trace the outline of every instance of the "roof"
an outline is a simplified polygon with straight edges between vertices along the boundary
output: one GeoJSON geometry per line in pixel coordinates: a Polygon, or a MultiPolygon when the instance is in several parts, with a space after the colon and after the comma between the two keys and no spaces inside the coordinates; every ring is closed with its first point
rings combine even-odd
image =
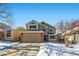
{"type": "Polygon", "coordinates": [[[21,33],[45,33],[42,31],[21,31],[21,33]]]}
{"type": "Polygon", "coordinates": [[[4,32],[4,30],[0,28],[0,32],[4,32]]]}
{"type": "Polygon", "coordinates": [[[4,27],[5,29],[10,28],[10,26],[4,23],[0,22],[0,27],[4,27]]]}
{"type": "Polygon", "coordinates": [[[55,27],[43,21],[41,22],[39,22],[35,20],[33,20],[29,21],[29,22],[24,25],[26,25],[32,23],[30,24],[35,23],[36,25],[36,23],[41,25],[46,26],[53,28],[55,28],[55,27]]]}
{"type": "Polygon", "coordinates": [[[26,30],[26,29],[22,27],[18,27],[13,30],[26,30]]]}
{"type": "Polygon", "coordinates": [[[39,23],[41,23],[41,24],[52,28],[56,28],[55,27],[43,21],[39,23]]]}
{"type": "Polygon", "coordinates": [[[30,24],[39,23],[39,22],[35,20],[32,20],[27,23],[24,25],[30,24]]]}

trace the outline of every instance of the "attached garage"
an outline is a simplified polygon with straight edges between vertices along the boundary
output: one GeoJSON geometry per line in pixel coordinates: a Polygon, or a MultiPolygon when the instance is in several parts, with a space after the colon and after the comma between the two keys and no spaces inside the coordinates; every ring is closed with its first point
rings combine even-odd
{"type": "Polygon", "coordinates": [[[44,32],[42,31],[25,31],[21,33],[21,42],[24,43],[40,43],[44,42],[44,32]]]}

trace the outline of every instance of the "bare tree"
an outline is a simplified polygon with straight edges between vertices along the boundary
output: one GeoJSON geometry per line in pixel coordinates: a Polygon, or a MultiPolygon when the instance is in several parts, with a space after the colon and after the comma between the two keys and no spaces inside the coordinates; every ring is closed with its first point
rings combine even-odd
{"type": "Polygon", "coordinates": [[[0,21],[3,22],[7,23],[8,25],[13,26],[14,24],[13,19],[12,15],[13,16],[11,11],[7,4],[0,3],[0,21]]]}
{"type": "Polygon", "coordinates": [[[74,28],[79,26],[79,19],[75,19],[77,20],[71,20],[70,29],[74,28]]]}
{"type": "Polygon", "coordinates": [[[70,23],[67,21],[65,21],[61,20],[57,25],[58,29],[60,29],[63,34],[67,29],[71,28],[70,27],[70,23]]]}
{"type": "Polygon", "coordinates": [[[65,46],[69,47],[69,45],[67,44],[72,44],[72,41],[68,41],[69,38],[72,34],[73,33],[77,32],[73,30],[75,29],[72,29],[79,26],[79,20],[71,20],[73,21],[69,20],[71,21],[61,21],[57,24],[58,28],[62,31],[62,35],[64,32],[64,35],[60,37],[64,38],[65,42],[65,46]],[[67,34],[67,30],[70,30],[69,34],[68,32],[67,34]]]}
{"type": "Polygon", "coordinates": [[[66,20],[66,22],[64,21],[60,21],[57,25],[58,29],[60,29],[63,35],[63,32],[65,37],[64,36],[63,38],[61,34],[61,39],[64,39],[65,41],[65,46],[68,46],[68,40],[66,39],[70,38],[65,36],[66,34],[66,30],[69,29],[69,24],[66,20]]]}

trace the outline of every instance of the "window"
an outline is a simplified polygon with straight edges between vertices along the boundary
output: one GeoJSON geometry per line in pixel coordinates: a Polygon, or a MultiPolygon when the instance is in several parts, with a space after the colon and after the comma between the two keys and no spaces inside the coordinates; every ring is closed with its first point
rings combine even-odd
{"type": "Polygon", "coordinates": [[[36,25],[30,25],[29,27],[33,29],[36,29],[36,25]]]}
{"type": "Polygon", "coordinates": [[[46,32],[46,29],[43,29],[44,32],[46,32]]]}
{"type": "Polygon", "coordinates": [[[33,30],[38,29],[37,24],[29,24],[28,30],[29,29],[35,29],[33,30]]]}
{"type": "Polygon", "coordinates": [[[48,32],[48,29],[46,28],[43,29],[44,32],[48,32]]]}
{"type": "Polygon", "coordinates": [[[49,34],[49,40],[53,39],[54,40],[55,39],[55,35],[51,34],[49,34]]]}
{"type": "Polygon", "coordinates": [[[54,30],[50,29],[50,33],[51,32],[54,30]]]}
{"type": "Polygon", "coordinates": [[[51,35],[50,34],[50,39],[55,39],[55,36],[51,35]]]}
{"type": "Polygon", "coordinates": [[[9,28],[6,32],[6,37],[12,37],[12,30],[10,29],[9,28]]]}
{"type": "Polygon", "coordinates": [[[54,33],[54,29],[50,28],[49,31],[49,33],[54,33]]]}

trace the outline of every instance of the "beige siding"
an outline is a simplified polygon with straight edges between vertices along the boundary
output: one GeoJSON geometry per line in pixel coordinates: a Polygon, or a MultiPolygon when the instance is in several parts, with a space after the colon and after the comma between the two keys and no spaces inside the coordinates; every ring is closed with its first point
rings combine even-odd
{"type": "Polygon", "coordinates": [[[20,36],[21,38],[21,32],[23,31],[27,31],[23,29],[13,29],[13,39],[19,40],[20,36]]]}
{"type": "Polygon", "coordinates": [[[39,43],[43,42],[44,38],[43,37],[43,33],[36,33],[38,32],[34,33],[36,32],[33,33],[33,30],[31,33],[31,31],[27,33],[22,33],[21,38],[21,42],[26,43],[39,43]]]}
{"type": "Polygon", "coordinates": [[[73,34],[69,37],[68,41],[73,41],[74,39],[74,34],[73,34]]]}

